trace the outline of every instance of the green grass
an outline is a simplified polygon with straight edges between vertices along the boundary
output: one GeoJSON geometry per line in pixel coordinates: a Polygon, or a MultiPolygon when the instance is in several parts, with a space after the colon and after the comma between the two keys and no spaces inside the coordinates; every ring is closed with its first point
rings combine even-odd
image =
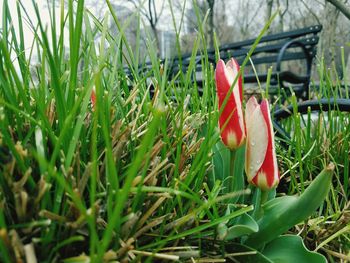
{"type": "MultiPolygon", "coordinates": [[[[152,66],[147,72],[139,72],[139,62],[145,60],[139,56],[140,34],[137,39],[135,52],[129,46],[121,25],[108,0],[109,16],[121,34],[110,35],[107,15],[101,22],[84,8],[84,1],[68,1],[68,6],[61,5],[59,15],[54,8],[50,9],[50,34],[42,24],[35,25],[17,1],[18,20],[19,28],[15,29],[6,0],[3,4],[0,49],[0,262],[7,262],[34,257],[40,262],[96,262],[118,260],[150,261],[163,259],[189,261],[192,256],[197,259],[224,258],[225,254],[215,237],[218,224],[251,210],[250,206],[240,208],[227,216],[223,216],[226,206],[224,201],[239,193],[220,195],[221,182],[208,186],[208,176],[212,171],[213,146],[219,141],[218,116],[213,67],[203,51],[204,91],[202,98],[198,95],[196,86],[191,80],[195,60],[192,56],[189,72],[181,73],[167,82],[167,64],[160,65],[154,45],[150,40],[147,44],[147,50],[152,66]],[[35,36],[31,51],[24,48],[23,20],[32,25],[35,36]],[[90,95],[94,87],[98,100],[94,111],[90,104],[90,95]],[[155,97],[149,97],[149,78],[157,91],[155,97]],[[132,73],[132,79],[124,72],[123,65],[128,65],[132,73]],[[33,50],[37,50],[38,60],[34,67],[33,50]],[[69,48],[64,46],[65,38],[69,38],[69,48]],[[64,36],[64,28],[69,28],[69,34],[64,36]],[[94,41],[99,34],[99,42],[94,41]]],[[[287,149],[277,145],[282,179],[280,194],[293,194],[301,192],[328,162],[336,163],[336,173],[330,195],[322,207],[311,219],[292,230],[304,237],[308,246],[326,255],[331,262],[338,262],[340,257],[349,258],[349,114],[335,111],[321,114],[315,123],[306,115],[305,125],[300,125],[301,116],[297,114],[282,124],[286,129],[293,132],[292,145],[287,149]]],[[[320,62],[321,88],[325,96],[333,96],[332,83],[334,72],[328,72],[320,62]]],[[[200,42],[205,48],[204,24],[197,11],[199,32],[193,49],[193,56],[200,49],[200,42]]],[[[179,28],[177,28],[177,47],[180,54],[179,28]]],[[[40,13],[36,7],[37,18],[40,22],[40,13]]],[[[131,17],[141,23],[139,17],[131,17]]]]}

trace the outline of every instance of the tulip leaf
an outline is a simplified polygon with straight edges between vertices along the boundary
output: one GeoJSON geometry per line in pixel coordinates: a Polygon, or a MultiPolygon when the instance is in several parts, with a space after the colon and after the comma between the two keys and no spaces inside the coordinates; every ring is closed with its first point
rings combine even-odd
{"type": "Polygon", "coordinates": [[[295,262],[306,263],[310,262],[315,263],[323,263],[327,262],[324,256],[315,252],[309,251],[304,245],[302,240],[299,236],[291,235],[285,235],[277,238],[272,241],[261,251],[256,251],[256,249],[241,244],[235,243],[230,243],[225,246],[227,253],[236,254],[235,259],[240,262],[253,263],[259,262],[260,263],[293,263],[295,262]]]}
{"type": "MultiPolygon", "coordinates": [[[[256,187],[251,185],[251,189],[253,189],[253,194],[251,197],[251,201],[248,203],[252,203],[254,206],[254,210],[250,213],[251,215],[255,220],[259,219],[259,208],[261,200],[261,191],[260,189],[256,187]]],[[[268,192],[267,201],[274,199],[275,199],[276,193],[276,188],[273,188],[268,192]]],[[[247,203],[246,201],[245,203],[247,203]]]]}
{"type": "MultiPolygon", "coordinates": [[[[231,173],[231,166],[230,162],[231,156],[231,151],[220,141],[214,145],[213,150],[213,168],[211,176],[209,176],[209,182],[211,187],[215,185],[215,181],[220,180],[222,183],[222,194],[226,194],[232,192],[240,191],[244,189],[245,184],[244,169],[245,151],[245,147],[243,146],[236,150],[234,154],[235,158],[234,167],[234,171],[235,172],[231,173]]],[[[227,200],[232,204],[237,202],[240,198],[240,195],[227,200]]]]}
{"type": "Polygon", "coordinates": [[[258,225],[254,219],[247,214],[244,214],[240,216],[235,224],[227,229],[227,231],[226,235],[224,239],[227,240],[232,240],[235,238],[253,233],[257,232],[259,228],[258,225]]]}
{"type": "MultiPolygon", "coordinates": [[[[242,146],[236,150],[235,156],[234,169],[233,178],[232,183],[234,184],[230,187],[233,189],[233,192],[240,191],[244,189],[245,187],[245,177],[244,173],[245,155],[245,146],[242,146]]],[[[244,198],[242,197],[244,196],[238,196],[233,200],[230,202],[234,203],[244,198]]]]}
{"type": "Polygon", "coordinates": [[[269,201],[263,205],[263,215],[258,221],[259,231],[249,236],[246,242],[247,245],[253,247],[258,248],[271,241],[288,230],[289,229],[300,222],[306,219],[320,206],[326,197],[330,189],[332,176],[334,168],[334,164],[331,164],[323,170],[314,180],[309,186],[299,197],[295,196],[286,196],[277,198],[269,201]]]}
{"type": "Polygon", "coordinates": [[[230,150],[219,140],[213,147],[213,171],[211,176],[209,177],[210,181],[210,186],[214,186],[215,182],[215,181],[220,180],[223,184],[223,193],[228,193],[228,186],[225,185],[225,178],[229,178],[230,174],[230,150]]]}
{"type": "Polygon", "coordinates": [[[225,252],[231,254],[231,256],[237,261],[235,262],[254,263],[275,263],[272,261],[260,252],[255,249],[239,243],[234,243],[228,242],[225,246],[225,252]]]}
{"type": "Polygon", "coordinates": [[[292,263],[296,262],[301,263],[307,263],[311,262],[316,263],[325,263],[327,262],[326,258],[322,255],[318,253],[309,251],[305,246],[300,236],[292,235],[284,235],[286,236],[281,236],[275,239],[269,243],[267,245],[262,252],[263,255],[268,258],[273,262],[277,263],[281,262],[286,263],[292,263]]]}

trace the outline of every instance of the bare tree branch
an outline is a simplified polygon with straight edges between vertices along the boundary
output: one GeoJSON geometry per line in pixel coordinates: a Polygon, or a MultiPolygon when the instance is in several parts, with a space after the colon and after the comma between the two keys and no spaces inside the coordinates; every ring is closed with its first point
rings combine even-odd
{"type": "Polygon", "coordinates": [[[345,16],[350,20],[350,8],[343,3],[342,1],[338,0],[325,0],[330,3],[334,6],[345,16]]]}
{"type": "Polygon", "coordinates": [[[140,13],[146,17],[148,21],[149,19],[150,21],[150,16],[149,18],[147,11],[146,13],[146,9],[142,6],[141,6],[134,0],[128,0],[128,2],[132,3],[136,9],[140,11],[140,13]]]}
{"type": "Polygon", "coordinates": [[[282,19],[286,13],[287,13],[289,5],[289,2],[290,1],[286,0],[286,5],[285,9],[282,13],[282,19]]]}
{"type": "Polygon", "coordinates": [[[321,22],[317,15],[313,11],[304,1],[305,0],[301,0],[301,1],[304,6],[316,20],[318,24],[321,24],[321,22]]]}

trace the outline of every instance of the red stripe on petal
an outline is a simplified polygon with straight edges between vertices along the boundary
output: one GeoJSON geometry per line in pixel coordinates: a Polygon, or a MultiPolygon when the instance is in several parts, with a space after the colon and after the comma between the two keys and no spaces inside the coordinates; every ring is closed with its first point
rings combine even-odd
{"type": "MultiPolygon", "coordinates": [[[[245,137],[244,123],[242,106],[241,95],[241,87],[239,86],[239,82],[237,82],[228,98],[227,102],[219,118],[219,124],[222,131],[221,136],[224,143],[231,149],[235,149],[242,145],[244,141],[245,137]],[[237,93],[237,88],[239,90],[237,93]]],[[[239,65],[232,59],[226,66],[223,60],[219,60],[216,67],[215,76],[217,90],[217,94],[219,99],[219,111],[222,107],[228,92],[230,89],[239,70],[239,65]]]]}
{"type": "Polygon", "coordinates": [[[227,77],[226,66],[223,60],[220,59],[217,64],[217,66],[215,72],[215,77],[217,89],[218,98],[224,100],[225,97],[229,90],[232,83],[230,83],[230,79],[227,77]]]}
{"type": "MultiPolygon", "coordinates": [[[[232,94],[231,94],[219,119],[219,124],[221,129],[223,128],[221,135],[223,141],[230,149],[234,149],[240,147],[243,142],[245,138],[244,127],[241,127],[239,119],[239,111],[243,111],[238,108],[235,100],[232,94]],[[235,134],[236,140],[236,145],[230,145],[228,138],[231,133],[235,134]]],[[[224,99],[219,98],[219,109],[221,109],[224,99]]]]}
{"type": "Polygon", "coordinates": [[[261,110],[263,114],[268,130],[268,144],[265,158],[263,163],[258,173],[261,172],[265,174],[267,178],[267,183],[269,187],[274,187],[278,182],[278,170],[274,144],[274,138],[271,120],[270,116],[268,100],[264,99],[261,104],[261,110]]]}

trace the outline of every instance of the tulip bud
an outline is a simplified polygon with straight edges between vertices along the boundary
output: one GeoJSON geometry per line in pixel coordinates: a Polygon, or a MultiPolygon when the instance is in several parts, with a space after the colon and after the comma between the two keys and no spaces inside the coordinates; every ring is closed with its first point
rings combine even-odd
{"type": "Polygon", "coordinates": [[[262,190],[268,190],[276,186],[279,181],[279,177],[276,154],[275,152],[273,128],[271,120],[268,101],[264,98],[259,106],[255,97],[251,97],[247,103],[246,108],[245,117],[247,137],[246,148],[246,152],[245,169],[249,182],[260,188],[262,190]]]}
{"type": "MultiPolygon", "coordinates": [[[[221,137],[223,142],[229,149],[233,150],[239,148],[244,143],[246,135],[245,136],[244,120],[242,106],[242,79],[240,75],[231,93],[228,98],[227,102],[220,116],[219,121],[221,132],[221,137]]],[[[225,99],[239,71],[239,64],[232,57],[225,66],[224,60],[219,60],[216,67],[215,76],[218,99],[219,99],[219,111],[222,107],[225,99]]]]}

